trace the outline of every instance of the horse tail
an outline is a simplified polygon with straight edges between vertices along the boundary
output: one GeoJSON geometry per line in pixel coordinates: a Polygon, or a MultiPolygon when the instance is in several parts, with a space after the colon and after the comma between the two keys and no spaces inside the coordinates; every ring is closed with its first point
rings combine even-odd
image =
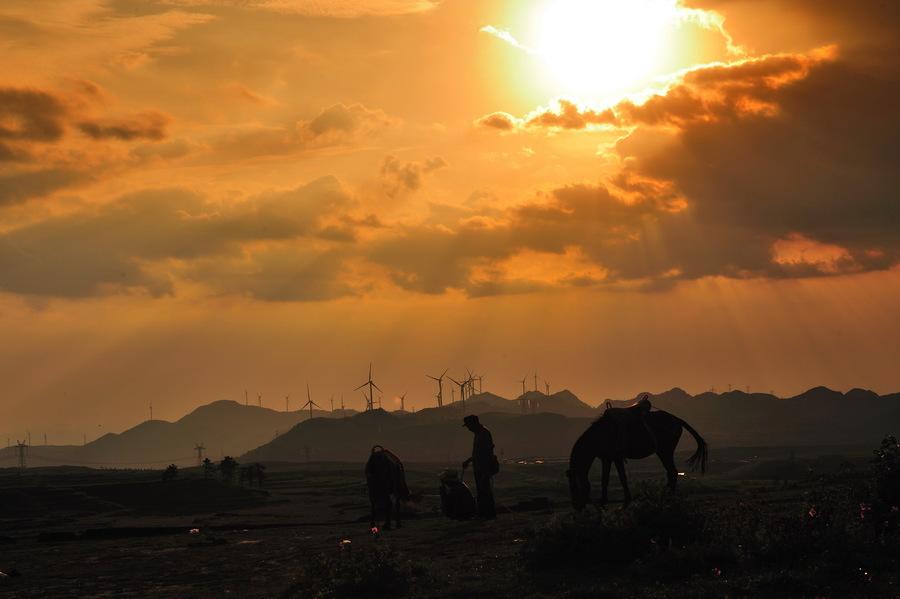
{"type": "Polygon", "coordinates": [[[708,460],[708,444],[695,429],[682,419],[675,417],[678,422],[693,436],[697,444],[697,449],[693,455],[688,459],[688,465],[694,471],[699,464],[701,473],[705,473],[707,468],[708,460]]]}

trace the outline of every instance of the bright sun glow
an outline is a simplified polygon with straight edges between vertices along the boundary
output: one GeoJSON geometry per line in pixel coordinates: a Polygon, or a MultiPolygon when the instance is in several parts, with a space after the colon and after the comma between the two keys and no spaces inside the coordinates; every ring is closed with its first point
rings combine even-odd
{"type": "Polygon", "coordinates": [[[676,0],[549,0],[535,15],[536,46],[532,49],[547,70],[547,74],[563,94],[586,102],[611,101],[626,93],[633,92],[659,72],[665,53],[673,51],[668,41],[678,20],[679,12],[676,0]]]}

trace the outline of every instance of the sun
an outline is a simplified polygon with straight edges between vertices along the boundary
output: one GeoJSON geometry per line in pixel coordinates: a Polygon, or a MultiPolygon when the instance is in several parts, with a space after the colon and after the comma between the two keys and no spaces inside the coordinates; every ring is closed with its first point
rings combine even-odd
{"type": "Polygon", "coordinates": [[[613,101],[629,93],[639,91],[661,71],[667,52],[675,51],[671,46],[672,32],[678,23],[679,11],[677,0],[548,0],[534,15],[533,27],[535,44],[533,50],[548,78],[561,95],[587,102],[613,101]]]}

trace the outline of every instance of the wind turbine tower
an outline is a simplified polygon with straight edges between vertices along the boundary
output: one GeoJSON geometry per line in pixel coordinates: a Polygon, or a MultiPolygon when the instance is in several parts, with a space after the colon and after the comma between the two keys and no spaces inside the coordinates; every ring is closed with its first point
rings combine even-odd
{"type": "Polygon", "coordinates": [[[301,409],[309,408],[309,419],[313,419],[313,407],[322,409],[319,405],[312,401],[310,395],[309,385],[307,383],[307,392],[308,400],[301,409]]]}
{"type": "Polygon", "coordinates": [[[447,377],[452,381],[459,386],[459,389],[461,405],[463,412],[465,409],[466,389],[469,383],[468,380],[461,381],[457,381],[451,377],[447,377]]]}
{"type": "Polygon", "coordinates": [[[285,412],[289,412],[289,399],[290,395],[289,394],[285,396],[285,412]]]}
{"type": "Polygon", "coordinates": [[[370,363],[368,380],[353,390],[358,390],[368,386],[368,395],[366,399],[367,404],[366,407],[366,411],[370,411],[374,410],[374,393],[373,389],[376,389],[382,391],[374,382],[372,376],[372,364],[370,363]]]}
{"type": "Polygon", "coordinates": [[[527,376],[522,379],[521,378],[522,391],[522,395],[523,397],[526,393],[526,386],[527,376]]]}
{"type": "Polygon", "coordinates": [[[437,382],[438,386],[438,392],[436,396],[439,408],[443,406],[442,389],[442,382],[445,375],[446,375],[447,369],[438,377],[435,377],[431,375],[425,375],[429,378],[437,382]]]}

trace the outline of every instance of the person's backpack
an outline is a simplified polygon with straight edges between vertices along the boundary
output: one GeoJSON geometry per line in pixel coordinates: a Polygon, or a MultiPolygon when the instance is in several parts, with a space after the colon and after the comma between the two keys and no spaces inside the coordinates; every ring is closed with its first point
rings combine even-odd
{"type": "Polygon", "coordinates": [[[468,519],[474,517],[477,511],[475,499],[467,485],[459,479],[458,474],[455,470],[446,470],[440,476],[440,486],[441,508],[442,514],[453,519],[468,519]]]}

